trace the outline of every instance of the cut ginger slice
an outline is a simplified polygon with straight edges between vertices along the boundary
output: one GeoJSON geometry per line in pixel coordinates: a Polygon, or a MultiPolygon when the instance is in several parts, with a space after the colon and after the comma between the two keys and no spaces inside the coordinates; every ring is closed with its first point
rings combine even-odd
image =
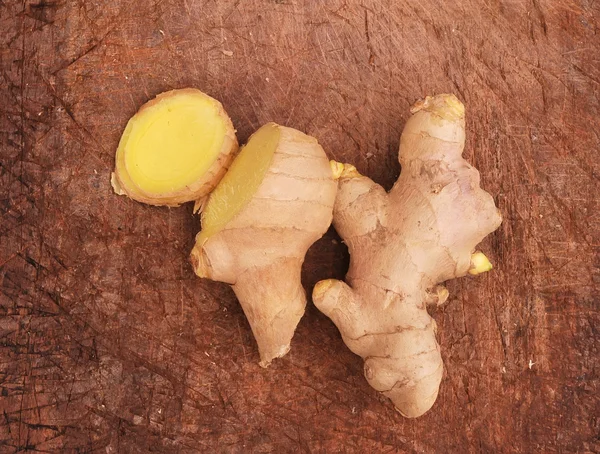
{"type": "Polygon", "coordinates": [[[116,154],[116,168],[111,181],[115,192],[141,202],[153,205],[177,206],[188,201],[196,201],[203,198],[214,188],[225,173],[238,147],[232,122],[218,101],[196,89],[181,89],[163,93],[145,104],[129,121],[121,138],[116,154]]]}

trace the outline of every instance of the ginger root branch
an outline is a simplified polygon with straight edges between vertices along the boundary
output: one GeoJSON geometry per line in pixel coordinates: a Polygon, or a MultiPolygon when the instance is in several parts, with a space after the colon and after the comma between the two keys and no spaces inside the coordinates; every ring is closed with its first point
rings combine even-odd
{"type": "Polygon", "coordinates": [[[441,305],[448,297],[448,291],[438,284],[450,279],[491,269],[491,264],[482,253],[471,254],[477,244],[500,225],[501,219],[491,196],[480,188],[478,172],[461,157],[465,138],[464,107],[454,95],[439,95],[426,98],[415,105],[401,137],[399,156],[402,172],[389,194],[368,178],[359,174],[353,166],[345,164],[339,179],[339,189],[334,208],[333,225],[349,248],[351,259],[346,281],[326,280],[316,284],[313,294],[314,304],[337,325],[347,346],[364,359],[364,374],[371,386],[391,399],[398,410],[406,417],[418,417],[430,409],[436,399],[443,373],[443,365],[439,346],[435,338],[436,324],[427,312],[427,304],[441,305]]]}
{"type": "Polygon", "coordinates": [[[247,317],[258,345],[261,365],[266,368],[274,358],[283,356],[289,349],[292,336],[305,308],[306,296],[300,281],[301,267],[308,248],[326,232],[331,222],[337,183],[334,178],[339,166],[330,163],[317,140],[296,130],[271,123],[259,129],[249,140],[209,198],[202,214],[202,229],[196,238],[196,243],[191,253],[191,261],[198,276],[229,283],[232,287],[247,317]]]}

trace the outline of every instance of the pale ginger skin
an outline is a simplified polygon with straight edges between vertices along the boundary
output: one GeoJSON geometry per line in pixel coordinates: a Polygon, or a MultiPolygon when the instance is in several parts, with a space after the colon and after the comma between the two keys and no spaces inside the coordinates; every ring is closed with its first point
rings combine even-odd
{"type": "Polygon", "coordinates": [[[314,304],[337,325],[347,346],[364,359],[364,374],[370,385],[392,400],[397,409],[406,417],[417,417],[428,411],[436,400],[443,373],[443,365],[439,346],[436,340],[436,324],[427,311],[426,305],[447,299],[448,291],[437,284],[466,274],[487,271],[491,266],[483,254],[477,252],[473,265],[471,259],[475,246],[500,225],[501,217],[491,196],[479,187],[480,174],[461,157],[465,140],[464,107],[453,94],[426,98],[415,105],[401,137],[399,159],[402,169],[400,177],[389,193],[368,178],[359,174],[353,166],[345,165],[340,177],[338,195],[335,203],[333,224],[348,247],[351,258],[346,283],[334,280],[320,281],[313,291],[314,304]]]}
{"type": "Polygon", "coordinates": [[[332,219],[332,212],[337,186],[329,161],[317,140],[294,129],[271,124],[265,126],[278,127],[280,134],[279,142],[264,179],[248,203],[223,229],[207,238],[199,234],[191,254],[191,260],[198,276],[231,284],[248,320],[259,348],[260,366],[267,367],[274,358],[281,357],[289,351],[291,339],[306,306],[306,295],[301,283],[301,269],[307,249],[327,231],[332,219]]]}

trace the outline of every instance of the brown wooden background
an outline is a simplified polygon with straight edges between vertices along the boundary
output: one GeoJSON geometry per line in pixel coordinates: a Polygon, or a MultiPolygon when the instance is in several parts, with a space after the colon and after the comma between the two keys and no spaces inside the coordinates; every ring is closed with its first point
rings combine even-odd
{"type": "MultiPolygon", "coordinates": [[[[0,0],[0,452],[395,452],[565,452],[600,452],[600,293],[600,164],[600,55],[599,2],[591,0],[455,1],[314,0],[182,1],[0,0]],[[309,303],[288,356],[267,370],[259,369],[256,347],[241,310],[227,285],[196,279],[186,258],[199,226],[190,206],[174,209],[149,207],[113,195],[109,183],[115,149],[126,122],[142,103],[166,89],[195,86],[223,101],[243,141],[261,124],[272,120],[316,135],[332,159],[355,162],[359,170],[389,188],[399,173],[396,146],[411,103],[428,93],[455,92],[468,108],[468,142],[465,155],[482,173],[482,185],[494,195],[506,221],[481,247],[497,265],[492,274],[450,282],[451,300],[435,313],[447,371],[433,411],[418,420],[403,419],[362,378],[362,361],[345,348],[335,327],[309,303]]],[[[321,278],[343,276],[349,258],[333,231],[310,249],[303,273],[308,290],[321,278]]]]}

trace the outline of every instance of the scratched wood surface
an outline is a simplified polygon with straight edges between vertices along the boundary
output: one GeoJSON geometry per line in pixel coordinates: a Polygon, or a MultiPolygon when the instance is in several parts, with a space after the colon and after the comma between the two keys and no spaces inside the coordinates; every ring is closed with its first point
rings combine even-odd
{"type": "MultiPolygon", "coordinates": [[[[600,5],[590,0],[456,1],[248,1],[0,0],[0,452],[516,452],[600,452],[600,271],[599,162],[600,136],[600,5]],[[114,195],[109,184],[115,149],[126,122],[141,104],[164,90],[191,85],[223,101],[243,141],[261,124],[273,120],[316,136],[333,159],[354,162],[361,171],[389,189],[400,171],[396,156],[400,133],[412,102],[428,93],[455,92],[468,108],[466,158],[481,170],[483,187],[492,193],[506,221],[481,246],[497,266],[491,274],[449,282],[450,302],[435,312],[446,369],[438,402],[428,414],[418,420],[405,420],[362,378],[362,361],[347,350],[334,326],[309,303],[288,355],[267,370],[259,369],[256,347],[243,314],[228,286],[195,278],[186,258],[200,224],[189,206],[173,209],[148,207],[114,195]]],[[[346,249],[332,230],[309,251],[302,276],[307,290],[320,278],[344,276],[348,260],[346,249]]]]}

